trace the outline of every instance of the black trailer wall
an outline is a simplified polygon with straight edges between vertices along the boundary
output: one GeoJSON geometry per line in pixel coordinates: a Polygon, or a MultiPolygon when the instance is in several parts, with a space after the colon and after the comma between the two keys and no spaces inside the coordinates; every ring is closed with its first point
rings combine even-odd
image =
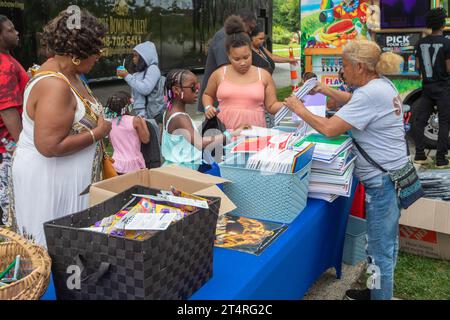
{"type": "Polygon", "coordinates": [[[271,37],[272,33],[272,0],[18,0],[0,0],[0,13],[8,16],[13,22],[21,34],[21,47],[14,53],[21,63],[27,68],[34,63],[40,63],[46,58],[39,45],[41,32],[44,25],[61,11],[71,5],[75,5],[88,10],[101,19],[109,26],[109,31],[105,39],[107,46],[106,55],[88,77],[92,80],[104,80],[114,78],[115,70],[132,51],[134,46],[149,39],[154,42],[158,50],[161,69],[165,72],[173,68],[185,67],[192,69],[198,69],[203,68],[206,57],[208,42],[217,30],[221,28],[226,17],[242,8],[248,8],[254,11],[258,17],[259,22],[265,26],[266,33],[271,37]]]}

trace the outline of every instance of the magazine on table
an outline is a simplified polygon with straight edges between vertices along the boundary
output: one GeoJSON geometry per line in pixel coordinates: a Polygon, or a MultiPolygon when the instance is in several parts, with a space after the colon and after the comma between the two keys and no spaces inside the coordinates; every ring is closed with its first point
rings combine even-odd
{"type": "Polygon", "coordinates": [[[259,256],[261,254],[287,229],[288,225],[272,222],[262,221],[234,215],[230,214],[227,214],[219,218],[216,233],[215,247],[224,248],[248,253],[259,256]]]}

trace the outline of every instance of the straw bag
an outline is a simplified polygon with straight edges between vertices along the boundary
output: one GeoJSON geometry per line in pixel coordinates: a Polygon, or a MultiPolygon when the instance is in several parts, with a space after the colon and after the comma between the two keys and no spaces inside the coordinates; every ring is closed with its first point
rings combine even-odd
{"type": "Polygon", "coordinates": [[[31,243],[17,234],[0,227],[0,239],[4,237],[6,242],[0,242],[0,272],[6,269],[9,263],[15,259],[17,255],[21,255],[21,266],[20,270],[22,274],[27,272],[24,270],[30,268],[30,272],[19,280],[11,284],[0,287],[0,300],[36,300],[40,299],[47,289],[49,283],[51,271],[51,260],[46,250],[42,247],[31,243]]]}

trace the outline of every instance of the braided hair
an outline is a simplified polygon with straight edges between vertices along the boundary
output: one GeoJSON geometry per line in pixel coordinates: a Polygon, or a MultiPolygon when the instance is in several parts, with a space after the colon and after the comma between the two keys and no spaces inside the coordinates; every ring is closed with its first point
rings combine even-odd
{"type": "Polygon", "coordinates": [[[181,87],[184,80],[185,80],[185,76],[190,75],[191,71],[187,69],[172,69],[167,75],[165,85],[165,92],[166,102],[168,103],[168,107],[169,111],[171,110],[173,106],[173,102],[176,97],[175,98],[175,94],[173,91],[173,86],[179,86],[181,87]]]}
{"type": "Polygon", "coordinates": [[[445,9],[441,7],[430,10],[426,17],[426,26],[434,31],[436,31],[440,29],[445,26],[447,15],[447,13],[445,9]]]}
{"type": "Polygon", "coordinates": [[[128,114],[131,110],[132,106],[131,101],[131,96],[128,92],[122,91],[118,91],[110,97],[107,102],[106,107],[105,114],[110,118],[119,118],[117,124],[119,126],[122,116],[128,114]]]}

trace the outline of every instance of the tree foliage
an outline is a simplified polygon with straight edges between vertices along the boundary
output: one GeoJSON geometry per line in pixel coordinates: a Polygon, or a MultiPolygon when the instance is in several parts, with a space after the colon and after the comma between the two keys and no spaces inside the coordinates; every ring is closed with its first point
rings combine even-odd
{"type": "Polygon", "coordinates": [[[300,12],[299,8],[300,4],[300,0],[273,0],[273,21],[274,25],[282,27],[288,31],[293,32],[300,30],[300,12]]]}

